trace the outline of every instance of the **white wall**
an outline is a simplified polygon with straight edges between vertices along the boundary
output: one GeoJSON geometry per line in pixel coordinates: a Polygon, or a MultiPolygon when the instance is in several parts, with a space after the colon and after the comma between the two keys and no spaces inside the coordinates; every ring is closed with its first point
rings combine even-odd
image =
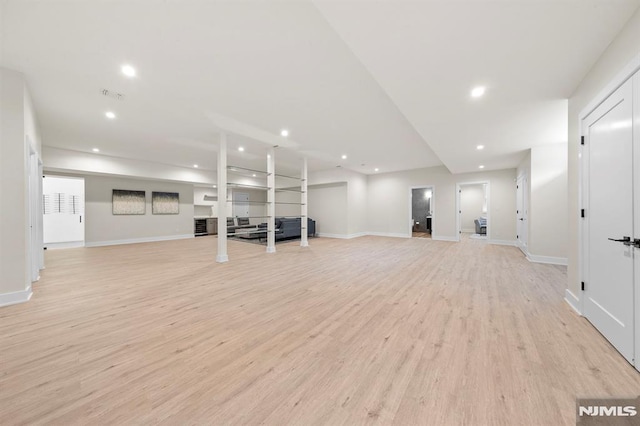
{"type": "Polygon", "coordinates": [[[169,182],[97,176],[85,176],[85,195],[86,199],[85,208],[86,213],[85,240],[87,246],[93,246],[122,243],[193,237],[194,231],[194,223],[193,186],[189,184],[184,184],[169,182]],[[141,190],[146,191],[147,206],[145,215],[112,215],[112,189],[141,190]],[[151,191],[178,192],[180,201],[180,213],[176,215],[153,215],[151,205],[151,191]]]}
{"type": "MultiPolygon", "coordinates": [[[[36,117],[24,76],[17,72],[0,67],[0,208],[2,219],[0,223],[0,306],[27,301],[31,295],[31,280],[32,246],[29,218],[30,205],[29,194],[29,171],[30,151],[35,152],[36,161],[41,158],[41,142],[36,117]]],[[[37,264],[42,268],[41,223],[39,219],[35,229],[37,242],[34,251],[37,264]]],[[[41,188],[38,184],[33,198],[37,211],[41,198],[41,188]]]]}
{"type": "Polygon", "coordinates": [[[411,233],[410,210],[410,187],[434,186],[432,233],[434,239],[457,239],[456,230],[456,183],[490,181],[490,213],[491,239],[497,242],[513,242],[515,238],[515,186],[516,170],[512,169],[453,175],[443,166],[399,172],[371,175],[368,179],[368,205],[369,231],[375,234],[410,237],[411,233]]]}
{"type": "Polygon", "coordinates": [[[579,253],[579,211],[580,207],[578,198],[579,190],[579,161],[578,156],[580,140],[580,125],[579,114],[610,81],[633,59],[640,54],[640,9],[630,19],[619,34],[608,47],[584,78],[569,99],[568,118],[569,122],[568,175],[568,188],[569,245],[568,250],[569,263],[568,272],[568,288],[575,294],[579,293],[578,257],[579,253]]]}
{"type": "Polygon", "coordinates": [[[555,144],[531,148],[530,179],[529,215],[528,253],[533,260],[538,256],[555,258],[560,263],[566,262],[568,246],[568,223],[567,198],[568,194],[567,179],[567,144],[555,144]]]}
{"type": "MultiPolygon", "coordinates": [[[[345,214],[341,216],[331,215],[331,224],[321,225],[320,220],[326,213],[321,211],[318,213],[313,201],[309,201],[309,217],[317,220],[317,228],[326,229],[321,233],[343,238],[349,238],[361,235],[368,231],[368,205],[367,201],[368,193],[368,179],[366,175],[353,171],[340,168],[335,168],[309,174],[309,184],[311,188],[329,184],[333,186],[337,184],[343,185],[346,192],[346,201],[345,214]],[[340,230],[340,232],[329,232],[329,230],[340,230]]],[[[334,195],[338,197],[337,208],[342,208],[343,196],[341,190],[333,189],[334,195]]],[[[328,190],[324,189],[323,198],[328,201],[328,190]]],[[[313,192],[310,188],[309,194],[313,192]]]]}
{"type": "Polygon", "coordinates": [[[486,213],[483,212],[484,196],[484,185],[480,184],[476,184],[474,185],[467,185],[461,186],[460,202],[461,220],[461,228],[462,232],[466,232],[475,233],[475,220],[481,216],[486,217],[486,213]]]}
{"type": "Polygon", "coordinates": [[[321,236],[338,237],[344,238],[349,234],[348,223],[345,219],[349,216],[348,205],[348,188],[345,182],[309,186],[308,191],[308,213],[310,218],[316,221],[316,233],[321,236]]]}

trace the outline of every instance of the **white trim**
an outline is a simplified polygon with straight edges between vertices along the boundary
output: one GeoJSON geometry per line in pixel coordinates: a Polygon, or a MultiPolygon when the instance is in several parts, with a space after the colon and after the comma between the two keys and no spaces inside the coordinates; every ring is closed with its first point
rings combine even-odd
{"type": "Polygon", "coordinates": [[[366,235],[373,236],[385,237],[402,238],[411,238],[413,234],[409,235],[400,233],[393,233],[373,232],[367,232],[366,235]]]}
{"type": "Polygon", "coordinates": [[[194,234],[184,234],[182,235],[161,236],[155,237],[150,237],[131,239],[106,241],[88,242],[84,243],[86,247],[96,247],[117,245],[130,244],[165,241],[194,238],[194,234]]]}
{"type": "Polygon", "coordinates": [[[0,294],[0,307],[8,306],[16,304],[23,303],[29,301],[32,295],[32,291],[30,287],[29,289],[21,291],[9,293],[0,294]]]}
{"type": "Polygon", "coordinates": [[[470,228],[466,228],[461,230],[463,234],[464,233],[476,234],[474,233],[476,233],[475,229],[470,228]]]}
{"type": "Polygon", "coordinates": [[[432,235],[432,240],[439,241],[458,242],[459,242],[459,239],[454,236],[436,236],[432,235]]]}
{"type": "Polygon", "coordinates": [[[85,246],[84,241],[73,241],[69,242],[59,242],[47,243],[44,245],[49,251],[49,249],[54,250],[58,249],[75,248],[83,247],[85,246]]]}
{"type": "Polygon", "coordinates": [[[487,240],[489,244],[497,245],[512,246],[516,247],[517,246],[517,242],[513,240],[487,240]]]}
{"type": "MultiPolygon", "coordinates": [[[[586,107],[582,109],[579,115],[580,122],[583,120],[597,108],[613,93],[635,74],[640,68],[640,54],[639,54],[631,60],[598,94],[586,107]]],[[[581,133],[582,136],[585,133],[581,133]]]]}
{"type": "Polygon", "coordinates": [[[520,240],[516,240],[516,247],[520,249],[523,254],[527,257],[529,256],[528,247],[521,242],[520,240]]]}
{"type": "Polygon", "coordinates": [[[526,257],[530,262],[535,263],[552,264],[557,265],[568,266],[568,258],[557,257],[545,256],[535,255],[528,253],[526,257]]]}
{"type": "Polygon", "coordinates": [[[368,235],[372,235],[372,234],[365,232],[360,232],[362,233],[347,234],[343,234],[323,233],[317,233],[316,235],[319,237],[329,238],[342,239],[349,239],[356,238],[368,235]]]}
{"type": "Polygon", "coordinates": [[[565,300],[569,305],[577,314],[582,316],[582,314],[579,308],[580,304],[580,302],[579,298],[568,289],[566,289],[565,294],[565,300]]]}

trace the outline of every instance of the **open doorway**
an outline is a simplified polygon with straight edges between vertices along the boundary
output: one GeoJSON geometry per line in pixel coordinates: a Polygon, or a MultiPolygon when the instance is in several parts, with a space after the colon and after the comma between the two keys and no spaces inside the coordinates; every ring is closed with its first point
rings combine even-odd
{"type": "Polygon", "coordinates": [[[431,186],[411,188],[411,234],[413,238],[431,238],[432,233],[433,213],[434,188],[431,186]]]}
{"type": "Polygon", "coordinates": [[[479,182],[457,183],[457,227],[459,239],[464,238],[483,240],[488,240],[490,235],[489,206],[489,181],[481,181],[479,182]]]}
{"type": "Polygon", "coordinates": [[[44,247],[48,249],[60,248],[83,247],[85,240],[85,220],[84,216],[85,182],[83,178],[56,176],[47,175],[42,177],[43,197],[43,237],[44,247]]]}

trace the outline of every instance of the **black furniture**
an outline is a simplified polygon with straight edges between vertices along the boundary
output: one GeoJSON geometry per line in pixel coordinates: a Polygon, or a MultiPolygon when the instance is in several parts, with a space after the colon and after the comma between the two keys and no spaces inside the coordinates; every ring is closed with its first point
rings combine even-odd
{"type": "Polygon", "coordinates": [[[486,218],[481,217],[479,218],[474,220],[476,234],[485,235],[486,235],[486,218]]]}
{"type": "MultiPolygon", "coordinates": [[[[277,217],[275,220],[275,240],[277,241],[301,237],[301,218],[295,218],[277,217]]],[[[307,236],[315,236],[316,230],[316,222],[308,217],[307,222],[307,236]]],[[[263,223],[257,226],[266,231],[260,234],[260,238],[266,238],[267,223],[263,223]]]]}

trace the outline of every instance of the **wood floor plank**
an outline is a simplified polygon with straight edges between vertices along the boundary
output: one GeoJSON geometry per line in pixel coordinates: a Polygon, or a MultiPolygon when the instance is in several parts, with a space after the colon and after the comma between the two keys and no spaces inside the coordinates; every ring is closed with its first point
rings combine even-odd
{"type": "Polygon", "coordinates": [[[529,263],[517,249],[465,238],[459,244],[423,238],[407,239],[365,237],[349,240],[311,239],[311,247],[302,249],[297,242],[278,244],[276,254],[266,254],[262,245],[229,241],[230,263],[215,263],[216,237],[197,239],[85,249],[54,250],[46,252],[46,267],[29,303],[0,309],[0,424],[205,424],[334,425],[373,424],[422,425],[573,424],[576,396],[640,396],[640,376],[585,319],[576,315],[562,299],[566,285],[566,267],[529,263]]]}

